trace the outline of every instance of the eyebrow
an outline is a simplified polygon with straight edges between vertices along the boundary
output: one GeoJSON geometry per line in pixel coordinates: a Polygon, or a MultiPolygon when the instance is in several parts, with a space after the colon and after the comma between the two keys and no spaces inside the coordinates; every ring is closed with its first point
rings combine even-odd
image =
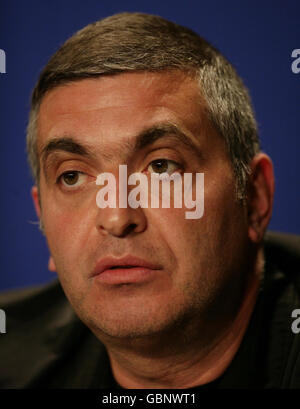
{"type": "Polygon", "coordinates": [[[156,141],[166,136],[171,136],[169,137],[175,140],[173,142],[182,143],[189,148],[198,152],[198,154],[201,154],[199,148],[193,140],[185,133],[179,129],[179,127],[174,124],[170,123],[161,123],[163,124],[158,124],[141,132],[136,138],[134,146],[133,151],[137,151],[143,149],[148,146],[152,144],[156,141]]]}
{"type": "MultiPolygon", "coordinates": [[[[173,139],[175,143],[181,143],[191,150],[192,150],[201,155],[201,151],[195,142],[189,136],[179,129],[177,125],[168,122],[166,123],[157,124],[144,130],[137,135],[132,142],[127,140],[122,145],[122,152],[125,148],[130,154],[135,153],[149,146],[158,140],[167,137],[173,139]]],[[[59,152],[66,152],[84,157],[87,159],[95,159],[95,155],[91,147],[82,144],[76,141],[76,137],[68,136],[62,137],[55,137],[44,146],[41,151],[41,159],[45,173],[46,175],[46,163],[48,158],[53,154],[59,152]]],[[[110,155],[104,154],[105,158],[110,155]]]]}
{"type": "Polygon", "coordinates": [[[43,161],[45,162],[49,155],[54,152],[58,151],[62,151],[89,157],[89,156],[93,157],[92,151],[88,148],[77,142],[71,137],[64,137],[60,138],[58,137],[53,139],[49,142],[42,148],[41,155],[43,161]]]}
{"type": "Polygon", "coordinates": [[[41,160],[45,175],[47,175],[47,170],[51,164],[46,164],[49,157],[58,152],[66,152],[82,156],[88,159],[94,159],[95,156],[92,151],[88,146],[84,146],[76,141],[73,137],[69,136],[59,137],[54,138],[50,141],[42,148],[41,153],[41,160]]]}

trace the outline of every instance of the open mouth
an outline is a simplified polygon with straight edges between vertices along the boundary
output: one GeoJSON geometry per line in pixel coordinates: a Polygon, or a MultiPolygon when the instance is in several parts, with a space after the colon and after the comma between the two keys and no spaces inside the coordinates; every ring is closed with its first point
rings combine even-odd
{"type": "Polygon", "coordinates": [[[132,255],[128,255],[121,258],[109,257],[105,257],[99,260],[95,267],[91,277],[95,277],[97,283],[108,284],[137,283],[146,282],[155,278],[157,271],[161,269],[161,266],[153,264],[141,258],[132,255]]]}
{"type": "Polygon", "coordinates": [[[128,269],[138,267],[140,266],[132,265],[116,265],[114,266],[113,266],[106,268],[110,270],[117,269],[128,269]]]}

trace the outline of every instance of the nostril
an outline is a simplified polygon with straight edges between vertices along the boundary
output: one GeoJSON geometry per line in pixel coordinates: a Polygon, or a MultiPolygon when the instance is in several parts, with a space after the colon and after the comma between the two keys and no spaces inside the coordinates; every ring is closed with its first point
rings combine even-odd
{"type": "Polygon", "coordinates": [[[125,237],[143,232],[146,228],[147,224],[145,214],[142,209],[120,208],[109,208],[101,210],[97,213],[96,228],[103,234],[108,234],[120,238],[125,238],[125,237]]]}
{"type": "Polygon", "coordinates": [[[126,226],[116,226],[110,230],[110,233],[120,238],[127,237],[130,233],[134,232],[138,225],[131,223],[133,224],[129,224],[126,226]]]}

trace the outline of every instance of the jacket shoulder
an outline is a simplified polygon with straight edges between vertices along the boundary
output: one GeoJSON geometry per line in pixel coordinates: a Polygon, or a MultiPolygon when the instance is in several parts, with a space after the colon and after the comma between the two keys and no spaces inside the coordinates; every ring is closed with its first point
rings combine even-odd
{"type": "Polygon", "coordinates": [[[84,324],[79,320],[68,301],[59,282],[55,281],[47,285],[5,292],[0,295],[0,308],[4,310],[6,317],[6,333],[0,335],[0,388],[31,388],[41,386],[50,387],[60,385],[83,385],[93,377],[89,372],[94,371],[93,362],[85,362],[81,355],[93,350],[94,356],[102,356],[103,350],[101,343],[93,336],[84,324]]]}
{"type": "Polygon", "coordinates": [[[299,334],[294,332],[293,327],[293,322],[295,319],[294,312],[300,311],[300,236],[292,234],[269,232],[265,238],[264,246],[266,279],[266,290],[264,307],[261,314],[265,316],[263,328],[265,328],[264,337],[267,346],[264,352],[268,358],[267,384],[268,388],[298,388],[300,384],[300,362],[299,357],[300,341],[299,334]]]}
{"type": "Polygon", "coordinates": [[[291,234],[285,233],[271,232],[267,232],[264,241],[264,249],[266,260],[276,266],[281,270],[289,272],[299,272],[300,266],[300,235],[291,234]]]}
{"type": "Polygon", "coordinates": [[[43,316],[46,312],[50,317],[56,315],[56,311],[63,309],[68,309],[69,305],[59,282],[56,280],[50,283],[38,286],[6,291],[0,293],[0,308],[4,310],[6,314],[9,318],[8,323],[16,323],[16,321],[26,322],[27,321],[34,322],[43,316]]]}

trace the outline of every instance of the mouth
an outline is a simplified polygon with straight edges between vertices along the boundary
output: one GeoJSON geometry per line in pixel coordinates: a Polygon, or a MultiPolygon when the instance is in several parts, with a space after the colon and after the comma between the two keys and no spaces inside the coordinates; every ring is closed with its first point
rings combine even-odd
{"type": "Polygon", "coordinates": [[[161,267],[146,260],[130,255],[121,258],[107,257],[99,260],[94,269],[92,276],[98,283],[114,285],[121,284],[130,284],[146,282],[152,279],[161,267]]]}

